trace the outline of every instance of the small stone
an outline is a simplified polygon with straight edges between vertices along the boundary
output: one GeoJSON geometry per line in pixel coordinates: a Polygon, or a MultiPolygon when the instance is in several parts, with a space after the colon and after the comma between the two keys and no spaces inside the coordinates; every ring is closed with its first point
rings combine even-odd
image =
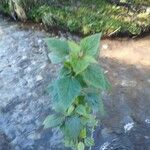
{"type": "Polygon", "coordinates": [[[145,123],[150,124],[150,119],[146,119],[145,122],[145,123]]]}
{"type": "Polygon", "coordinates": [[[28,139],[37,140],[41,138],[41,135],[38,133],[31,133],[28,137],[28,139]]]}
{"type": "Polygon", "coordinates": [[[144,136],[145,139],[148,140],[150,139],[150,137],[148,136],[144,136]]]}
{"type": "Polygon", "coordinates": [[[129,131],[134,127],[134,123],[132,121],[131,123],[127,123],[124,127],[124,129],[125,133],[129,131]]]}
{"type": "Polygon", "coordinates": [[[41,44],[42,42],[42,40],[40,38],[38,41],[38,44],[41,44]]]}
{"type": "Polygon", "coordinates": [[[27,70],[25,71],[30,72],[32,70],[31,67],[29,67],[25,69],[27,70]]]}
{"type": "Polygon", "coordinates": [[[109,45],[108,47],[108,44],[103,44],[102,47],[104,50],[108,49],[109,45]]]}
{"type": "Polygon", "coordinates": [[[23,60],[27,59],[27,56],[23,56],[22,59],[23,60]]]}
{"type": "Polygon", "coordinates": [[[40,68],[42,69],[46,67],[46,64],[43,64],[40,68]]]}
{"type": "Polygon", "coordinates": [[[39,76],[36,76],[36,81],[40,81],[44,79],[43,78],[41,75],[37,75],[39,76]]]}
{"type": "Polygon", "coordinates": [[[107,150],[107,149],[110,144],[109,142],[105,142],[100,148],[100,150],[107,150]]]}

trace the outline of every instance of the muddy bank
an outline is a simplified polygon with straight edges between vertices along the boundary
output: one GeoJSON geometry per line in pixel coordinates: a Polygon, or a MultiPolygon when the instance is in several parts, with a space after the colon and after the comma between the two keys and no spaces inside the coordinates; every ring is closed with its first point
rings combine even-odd
{"type": "MultiPolygon", "coordinates": [[[[150,148],[150,91],[150,36],[144,37],[146,38],[135,40],[136,39],[125,40],[127,39],[113,40],[102,40],[102,46],[100,62],[105,69],[108,76],[112,84],[112,91],[108,94],[104,94],[104,100],[107,114],[102,122],[101,128],[97,130],[96,136],[99,137],[100,141],[98,140],[97,144],[102,140],[103,145],[100,147],[104,146],[106,150],[115,149],[122,150],[149,150],[150,148]]],[[[94,148],[97,150],[99,148],[94,148]]]]}
{"type": "MultiPolygon", "coordinates": [[[[51,82],[57,75],[58,67],[51,64],[49,61],[47,56],[48,52],[43,40],[46,36],[53,36],[44,31],[40,31],[29,28],[24,28],[17,24],[8,22],[0,18],[0,97],[0,131],[1,129],[5,145],[2,148],[0,141],[0,146],[2,150],[6,150],[5,146],[8,146],[8,149],[19,150],[65,150],[62,144],[62,138],[57,130],[43,130],[42,123],[47,114],[51,113],[50,107],[51,99],[45,90],[49,82],[51,82]]],[[[103,40],[101,46],[102,46],[100,62],[109,78],[112,84],[112,91],[108,93],[103,93],[103,97],[105,105],[106,113],[105,118],[102,118],[102,122],[97,129],[95,133],[95,138],[96,144],[93,150],[150,150],[150,79],[150,37],[148,36],[138,40],[103,40]]]]}

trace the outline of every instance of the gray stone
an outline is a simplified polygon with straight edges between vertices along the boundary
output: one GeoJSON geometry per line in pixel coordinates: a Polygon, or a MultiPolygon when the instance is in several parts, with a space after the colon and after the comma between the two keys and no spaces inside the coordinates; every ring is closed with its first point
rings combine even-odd
{"type": "Polygon", "coordinates": [[[50,108],[50,100],[49,95],[45,95],[45,91],[52,77],[55,76],[56,68],[54,72],[54,66],[49,63],[43,40],[46,34],[41,32],[36,32],[29,30],[25,30],[19,29],[16,25],[14,26],[11,22],[9,27],[9,29],[7,25],[8,23],[0,18],[0,38],[1,36],[0,45],[0,81],[0,112],[1,110],[0,119],[0,129],[8,136],[10,140],[8,141],[5,137],[0,135],[0,150],[6,150],[10,147],[9,143],[13,146],[13,150],[32,150],[30,149],[39,150],[48,150],[53,149],[57,150],[58,143],[60,143],[58,149],[63,147],[61,142],[62,137],[58,134],[51,132],[51,134],[47,134],[42,126],[43,121],[48,113],[50,108]]]}

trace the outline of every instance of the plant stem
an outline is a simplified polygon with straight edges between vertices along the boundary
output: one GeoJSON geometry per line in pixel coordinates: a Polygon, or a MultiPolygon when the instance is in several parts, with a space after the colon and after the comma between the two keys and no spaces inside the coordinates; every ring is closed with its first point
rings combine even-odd
{"type": "MultiPolygon", "coordinates": [[[[91,130],[91,138],[93,138],[94,129],[94,125],[91,130]]],[[[89,150],[92,150],[92,146],[91,147],[90,145],[89,150]]]]}

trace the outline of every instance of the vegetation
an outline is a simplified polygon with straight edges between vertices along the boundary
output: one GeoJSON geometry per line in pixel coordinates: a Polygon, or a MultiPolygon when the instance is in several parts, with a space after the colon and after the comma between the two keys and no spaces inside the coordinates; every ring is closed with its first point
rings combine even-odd
{"type": "Polygon", "coordinates": [[[64,142],[66,147],[70,147],[74,150],[83,150],[87,147],[91,147],[94,143],[93,134],[94,129],[98,123],[96,116],[96,112],[100,111],[101,115],[104,114],[103,105],[101,97],[101,91],[109,89],[110,85],[102,69],[97,62],[96,58],[97,59],[99,55],[99,43],[101,34],[96,34],[85,38],[79,43],[75,43],[74,41],[58,40],[60,39],[50,38],[46,39],[46,43],[51,51],[50,56],[52,63],[58,63],[62,62],[63,64],[57,80],[56,80],[50,85],[49,90],[52,96],[52,108],[55,112],[55,114],[47,116],[43,124],[45,128],[59,127],[64,136],[64,142]]]}
{"type": "Polygon", "coordinates": [[[139,34],[144,31],[148,30],[150,26],[150,12],[146,10],[144,6],[146,5],[150,6],[150,0],[131,0],[133,1],[125,0],[119,0],[125,4],[130,1],[131,8],[129,5],[119,5],[118,2],[117,5],[110,3],[113,1],[120,1],[118,0],[78,0],[77,1],[71,0],[64,1],[62,0],[37,0],[2,0],[0,3],[0,11],[12,15],[12,11],[15,11],[18,17],[23,20],[29,19],[38,22],[42,22],[48,27],[55,27],[67,30],[71,32],[75,32],[83,34],[89,34],[93,33],[102,32],[106,35],[110,35],[114,33],[119,33],[117,32],[132,34],[139,34]]]}

